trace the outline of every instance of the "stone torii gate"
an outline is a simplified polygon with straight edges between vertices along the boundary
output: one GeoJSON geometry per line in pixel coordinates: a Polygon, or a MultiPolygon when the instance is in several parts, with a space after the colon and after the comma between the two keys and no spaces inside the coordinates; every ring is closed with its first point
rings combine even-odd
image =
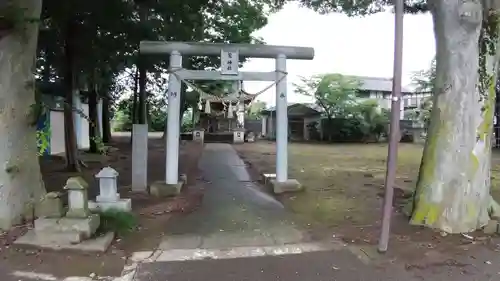
{"type": "Polygon", "coordinates": [[[140,53],[144,55],[151,54],[170,55],[170,61],[168,93],[168,108],[166,146],[166,171],[165,182],[162,186],[170,190],[180,190],[179,174],[178,167],[180,127],[180,93],[182,80],[222,80],[255,81],[272,81],[276,83],[276,122],[277,126],[276,135],[276,179],[272,181],[275,191],[300,189],[300,182],[288,178],[288,135],[286,59],[312,60],[314,56],[314,49],[306,47],[278,46],[250,44],[234,44],[187,42],[160,42],[142,41],[140,45],[140,53]],[[189,70],[182,68],[182,56],[221,56],[221,71],[189,70]],[[242,72],[238,70],[239,58],[268,58],[276,60],[276,70],[271,72],[242,72]]]}

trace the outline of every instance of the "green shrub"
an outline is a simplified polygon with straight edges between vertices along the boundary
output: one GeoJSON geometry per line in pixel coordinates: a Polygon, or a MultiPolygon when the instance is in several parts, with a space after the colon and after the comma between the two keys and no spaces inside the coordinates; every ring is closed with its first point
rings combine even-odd
{"type": "Polygon", "coordinates": [[[135,230],[138,224],[136,216],[132,213],[114,209],[113,209],[97,213],[100,215],[100,224],[98,232],[103,233],[112,231],[116,233],[118,236],[122,237],[135,230]]]}
{"type": "MultiPolygon", "coordinates": [[[[322,121],[324,131],[323,138],[324,141],[339,142],[354,142],[377,141],[381,138],[380,137],[387,134],[387,129],[389,121],[388,115],[384,112],[376,114],[368,115],[358,115],[346,118],[334,118],[330,120],[324,118],[322,121]]],[[[316,126],[309,127],[311,137],[320,135],[316,126]]]]}

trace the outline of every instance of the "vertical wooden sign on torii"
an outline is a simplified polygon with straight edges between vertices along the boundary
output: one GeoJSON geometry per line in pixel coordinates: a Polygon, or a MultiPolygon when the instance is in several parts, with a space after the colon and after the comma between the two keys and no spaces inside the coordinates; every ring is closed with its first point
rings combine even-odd
{"type": "Polygon", "coordinates": [[[221,74],[226,75],[238,75],[239,73],[239,53],[237,49],[236,50],[222,49],[221,52],[221,74]]]}

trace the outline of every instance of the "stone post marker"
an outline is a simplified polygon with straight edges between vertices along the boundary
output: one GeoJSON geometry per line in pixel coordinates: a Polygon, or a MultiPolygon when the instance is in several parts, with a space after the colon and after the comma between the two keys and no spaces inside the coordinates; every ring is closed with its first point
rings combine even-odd
{"type": "Polygon", "coordinates": [[[123,211],[131,211],[131,199],[129,198],[121,199],[119,194],[117,190],[117,181],[119,173],[114,169],[110,167],[104,167],[99,173],[95,175],[99,182],[99,186],[100,194],[96,198],[96,202],[89,201],[89,205],[91,209],[96,209],[102,211],[106,211],[112,209],[123,211]]]}
{"type": "Polygon", "coordinates": [[[88,193],[87,195],[88,184],[80,177],[72,177],[67,180],[66,187],[65,185],[64,189],[68,190],[68,212],[66,213],[66,217],[71,218],[86,218],[90,215],[90,211],[88,207],[88,193]]]}
{"type": "Polygon", "coordinates": [[[137,192],[147,192],[147,185],[148,181],[147,177],[148,147],[148,124],[133,124],[132,135],[133,135],[132,142],[132,191],[137,192]]]}

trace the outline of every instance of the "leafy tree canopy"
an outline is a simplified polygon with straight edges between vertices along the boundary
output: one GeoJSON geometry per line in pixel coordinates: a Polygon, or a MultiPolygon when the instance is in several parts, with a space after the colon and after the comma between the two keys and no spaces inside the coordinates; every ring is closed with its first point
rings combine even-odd
{"type": "MultiPolygon", "coordinates": [[[[362,16],[388,10],[388,7],[393,5],[393,0],[361,0],[357,1],[345,0],[275,0],[271,2],[273,9],[280,9],[285,4],[289,2],[294,2],[298,3],[302,6],[310,8],[322,14],[335,12],[339,13],[343,13],[349,16],[362,16]]],[[[411,0],[405,1],[404,5],[405,12],[410,13],[416,13],[429,11],[428,10],[427,2],[420,0],[411,0]]]]}
{"type": "Polygon", "coordinates": [[[356,94],[361,83],[354,77],[346,76],[339,74],[322,74],[313,76],[310,78],[300,77],[300,83],[295,84],[296,90],[297,93],[310,96],[314,98],[317,105],[322,108],[328,118],[339,117],[343,117],[349,115],[353,106],[357,105],[357,99],[356,94]]]}
{"type": "MultiPolygon", "coordinates": [[[[267,1],[222,1],[200,0],[187,2],[178,0],[172,1],[131,1],[117,0],[101,1],[91,0],[83,2],[65,1],[64,6],[55,0],[45,0],[42,16],[42,22],[37,59],[37,77],[46,81],[57,82],[64,76],[64,44],[70,41],[74,47],[75,67],[81,81],[92,75],[113,80],[123,71],[134,67],[137,63],[138,44],[142,40],[161,40],[227,42],[249,42],[260,43],[261,39],[252,37],[251,33],[267,24],[267,17],[264,6],[267,1]],[[146,14],[146,20],[141,20],[142,13],[146,14]],[[72,33],[68,34],[70,28],[72,33]]],[[[187,67],[198,69],[215,68],[219,65],[218,59],[209,57],[194,57],[186,59],[187,67]]],[[[146,59],[149,72],[159,74],[164,73],[169,59],[152,58],[146,59]]]]}

